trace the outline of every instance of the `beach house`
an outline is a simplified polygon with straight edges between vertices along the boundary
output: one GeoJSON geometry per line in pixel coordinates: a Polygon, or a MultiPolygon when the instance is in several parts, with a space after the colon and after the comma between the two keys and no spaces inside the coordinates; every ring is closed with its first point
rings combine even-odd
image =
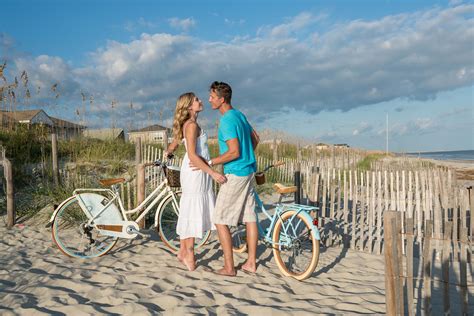
{"type": "Polygon", "coordinates": [[[29,128],[40,127],[44,127],[51,133],[56,133],[60,139],[69,139],[77,137],[81,135],[86,126],[78,124],[65,120],[48,115],[46,112],[40,109],[35,110],[13,111],[0,111],[0,120],[2,128],[12,128],[16,126],[26,126],[29,128]]]}
{"type": "Polygon", "coordinates": [[[165,142],[169,143],[172,138],[172,129],[156,124],[137,130],[133,130],[128,133],[128,138],[130,142],[135,143],[139,137],[142,143],[157,144],[164,144],[165,142]]]}

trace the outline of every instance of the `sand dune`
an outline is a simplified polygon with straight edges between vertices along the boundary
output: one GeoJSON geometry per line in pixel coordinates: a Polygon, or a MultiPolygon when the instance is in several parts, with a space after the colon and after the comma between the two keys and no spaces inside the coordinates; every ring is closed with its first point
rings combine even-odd
{"type": "MultiPolygon", "coordinates": [[[[193,272],[186,271],[153,232],[151,238],[119,241],[116,247],[106,256],[90,260],[78,260],[65,257],[52,243],[49,230],[38,226],[16,227],[9,231],[1,225],[0,258],[0,307],[2,315],[70,314],[77,315],[100,314],[180,314],[197,313],[226,315],[231,314],[292,314],[296,315],[319,314],[379,314],[385,312],[383,256],[371,255],[338,248],[322,248],[318,267],[312,277],[302,282],[280,275],[270,250],[259,244],[259,263],[257,274],[253,276],[239,272],[235,278],[217,276],[204,268],[218,269],[221,265],[221,251],[215,237],[198,255],[198,269],[193,272]]],[[[245,260],[244,255],[235,255],[237,265],[245,260]]]]}

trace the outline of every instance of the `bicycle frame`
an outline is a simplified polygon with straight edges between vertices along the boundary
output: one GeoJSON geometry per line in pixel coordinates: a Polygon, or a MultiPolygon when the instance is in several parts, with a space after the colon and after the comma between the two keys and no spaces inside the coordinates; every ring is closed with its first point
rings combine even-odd
{"type": "Polygon", "coordinates": [[[111,197],[107,202],[102,208],[95,216],[92,216],[87,209],[89,219],[88,224],[91,225],[95,219],[99,217],[109,206],[113,204],[117,201],[124,221],[128,221],[129,219],[127,215],[133,214],[145,209],[135,221],[133,221],[137,223],[144,218],[155,205],[161,200],[171,194],[173,198],[173,201],[178,208],[179,205],[173,192],[169,186],[166,177],[163,182],[161,182],[159,186],[155,188],[151,194],[146,197],[144,201],[139,204],[136,208],[130,210],[126,210],[120,197],[120,196],[113,191],[109,189],[78,189],[74,190],[73,195],[80,199],[81,199],[81,193],[92,192],[100,192],[109,194],[111,197]]]}
{"type": "MultiPolygon", "coordinates": [[[[307,211],[313,210],[317,210],[319,208],[297,204],[285,204],[281,203],[276,205],[275,211],[275,215],[270,215],[264,206],[256,191],[254,191],[254,194],[257,205],[255,210],[257,226],[258,232],[260,237],[263,237],[264,241],[275,246],[275,245],[290,246],[291,241],[288,237],[281,243],[273,243],[272,233],[278,220],[281,219],[281,215],[287,211],[291,210],[295,210],[297,212],[290,218],[292,219],[297,216],[301,213],[308,217],[311,224],[312,228],[311,232],[317,240],[320,240],[320,236],[318,228],[313,223],[307,211]],[[258,219],[258,209],[271,221],[267,229],[263,229],[263,228],[258,219]]],[[[291,229],[295,230],[298,227],[293,227],[292,220],[290,220],[288,225],[283,224],[282,229],[282,233],[288,236],[288,232],[291,229]]]]}
{"type": "MultiPolygon", "coordinates": [[[[163,181],[155,188],[149,196],[135,208],[130,210],[126,210],[121,199],[117,191],[117,186],[113,184],[112,189],[77,189],[73,191],[73,195],[58,206],[51,216],[50,223],[52,223],[61,206],[72,198],[76,198],[80,201],[81,207],[89,219],[87,225],[94,226],[94,221],[110,207],[115,208],[121,213],[121,221],[124,225],[127,222],[138,229],[137,223],[143,219],[158,202],[163,202],[170,196],[172,197],[174,206],[178,209],[179,205],[174,192],[168,184],[166,176],[163,181]],[[93,215],[90,209],[85,206],[84,200],[81,194],[85,194],[87,193],[96,193],[104,197],[104,200],[100,202],[103,206],[93,215]],[[144,210],[135,221],[129,221],[128,215],[136,213],[144,209],[144,210]],[[118,203],[119,208],[116,207],[118,203]]],[[[127,237],[132,236],[136,236],[128,234],[127,237]]],[[[160,170],[164,170],[162,166],[160,170]]],[[[156,224],[156,217],[155,219],[155,226],[156,224]]]]}

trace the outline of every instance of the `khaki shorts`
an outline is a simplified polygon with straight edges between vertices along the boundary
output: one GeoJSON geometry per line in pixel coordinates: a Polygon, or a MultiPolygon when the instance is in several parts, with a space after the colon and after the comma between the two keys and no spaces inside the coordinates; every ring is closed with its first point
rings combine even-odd
{"type": "Polygon", "coordinates": [[[256,222],[255,210],[254,184],[253,183],[254,175],[253,173],[247,176],[238,176],[231,174],[226,174],[227,182],[221,186],[217,196],[213,219],[213,223],[226,225],[235,226],[240,222],[256,222]]]}

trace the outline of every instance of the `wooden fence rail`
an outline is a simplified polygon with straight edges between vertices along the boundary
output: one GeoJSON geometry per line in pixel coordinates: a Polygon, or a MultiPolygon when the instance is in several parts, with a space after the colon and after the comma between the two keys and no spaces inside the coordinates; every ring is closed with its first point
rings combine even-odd
{"type": "Polygon", "coordinates": [[[411,315],[420,314],[430,315],[435,311],[439,312],[443,311],[444,315],[469,315],[469,296],[473,296],[469,289],[473,287],[472,272],[468,280],[467,250],[468,244],[466,237],[465,228],[461,228],[461,240],[453,240],[452,233],[453,221],[445,222],[445,232],[441,239],[435,237],[433,220],[426,220],[424,224],[426,231],[420,245],[414,241],[414,235],[413,218],[407,218],[405,223],[407,228],[405,234],[402,230],[401,212],[395,211],[389,211],[384,214],[385,235],[384,240],[385,244],[384,251],[385,255],[386,307],[388,315],[402,315],[407,313],[411,315]],[[436,242],[442,243],[442,251],[441,256],[437,257],[434,251],[436,242]],[[455,260],[458,253],[454,251],[457,245],[460,249],[460,260],[455,260]],[[401,253],[401,245],[406,245],[406,254],[401,253]],[[414,252],[421,247],[422,251],[417,257],[414,252]],[[422,269],[413,269],[418,265],[422,269]],[[408,300],[404,302],[405,296],[408,300]]]}

